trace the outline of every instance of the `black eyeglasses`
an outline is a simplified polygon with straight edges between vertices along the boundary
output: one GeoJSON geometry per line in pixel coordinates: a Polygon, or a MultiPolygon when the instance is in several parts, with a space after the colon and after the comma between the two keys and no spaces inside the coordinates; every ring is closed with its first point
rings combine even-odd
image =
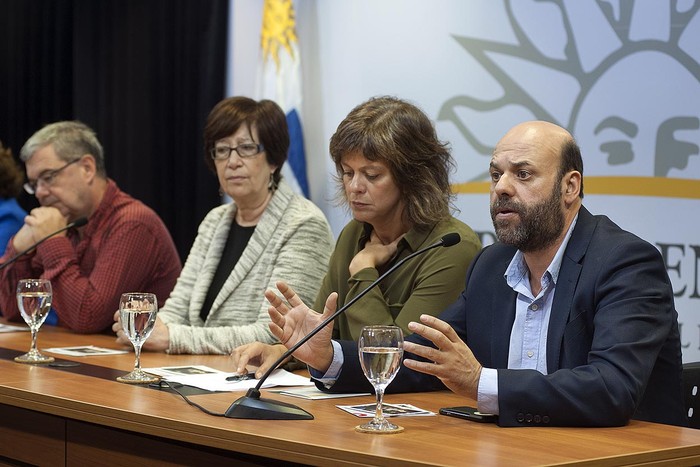
{"type": "Polygon", "coordinates": [[[55,177],[62,171],[69,166],[81,160],[82,159],[76,159],[67,163],[63,166],[57,169],[46,172],[39,176],[35,181],[30,180],[23,185],[24,190],[30,195],[34,195],[37,189],[40,185],[47,186],[51,186],[54,181],[55,177]]]}
{"type": "Polygon", "coordinates": [[[229,159],[232,152],[236,151],[241,158],[251,158],[262,152],[264,149],[262,144],[250,143],[245,143],[234,147],[225,146],[223,145],[212,148],[210,152],[212,159],[217,160],[225,160],[229,159]]]}

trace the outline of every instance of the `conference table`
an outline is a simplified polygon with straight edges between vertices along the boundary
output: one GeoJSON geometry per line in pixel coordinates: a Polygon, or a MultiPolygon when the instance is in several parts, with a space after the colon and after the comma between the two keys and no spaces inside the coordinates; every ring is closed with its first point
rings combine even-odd
{"type": "MultiPolygon", "coordinates": [[[[700,465],[700,430],[636,421],[617,428],[504,428],[440,415],[394,418],[406,431],[388,435],[358,433],[354,429],[362,420],[337,408],[337,404],[373,403],[373,396],[360,396],[341,399],[308,400],[264,392],[262,396],[296,404],[314,415],[314,420],[245,420],[209,415],[186,403],[180,396],[166,390],[116,382],[114,378],[133,369],[134,354],[71,357],[53,354],[59,363],[78,362],[73,367],[19,364],[12,359],[30,348],[29,332],[0,333],[0,464],[69,465],[283,465],[298,464],[343,466],[376,465],[517,466],[538,465],[700,465]]],[[[39,349],[92,345],[119,350],[113,336],[75,334],[47,325],[39,331],[39,349]]],[[[229,356],[177,355],[143,352],[142,367],[202,365],[228,372],[234,371],[229,356]]],[[[409,404],[437,413],[440,407],[474,403],[446,391],[387,395],[384,402],[409,404]]],[[[223,413],[243,392],[200,392],[189,398],[212,412],[223,413]]]]}

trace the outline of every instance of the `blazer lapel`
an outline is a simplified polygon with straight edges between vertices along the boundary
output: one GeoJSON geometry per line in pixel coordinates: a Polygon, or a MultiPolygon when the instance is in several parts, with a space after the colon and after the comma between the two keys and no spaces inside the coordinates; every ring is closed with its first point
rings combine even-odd
{"type": "Polygon", "coordinates": [[[570,317],[583,310],[573,310],[572,305],[574,296],[582,268],[581,262],[585,255],[596,225],[594,217],[582,206],[579,211],[577,222],[564,254],[558,278],[550,317],[547,341],[547,369],[550,374],[561,367],[560,360],[564,333],[566,326],[570,321],[570,317]]]}
{"type": "Polygon", "coordinates": [[[230,231],[231,226],[236,210],[234,205],[230,205],[226,211],[221,217],[213,233],[194,285],[192,289],[192,293],[190,303],[190,313],[192,317],[199,317],[200,312],[203,305],[217,269],[230,231]]]}
{"type": "Polygon", "coordinates": [[[510,336],[515,316],[516,293],[508,287],[508,291],[504,293],[494,297],[494,309],[492,326],[494,338],[492,341],[492,346],[493,364],[495,368],[508,368],[510,341],[510,336]]]}
{"type": "Polygon", "coordinates": [[[492,363],[494,368],[507,368],[510,344],[510,337],[515,317],[515,309],[517,294],[507,283],[503,275],[505,272],[516,250],[514,248],[506,250],[509,251],[499,263],[500,275],[495,278],[495,282],[492,286],[491,312],[491,328],[492,332],[491,347],[492,363]]]}

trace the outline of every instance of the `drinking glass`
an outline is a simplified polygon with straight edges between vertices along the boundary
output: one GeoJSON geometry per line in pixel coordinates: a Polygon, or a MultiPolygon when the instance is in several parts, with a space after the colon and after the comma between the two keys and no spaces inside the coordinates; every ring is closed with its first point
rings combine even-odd
{"type": "Polygon", "coordinates": [[[383,395],[386,388],[398,372],[402,360],[403,350],[403,334],[401,328],[394,326],[367,326],[362,329],[358,344],[359,357],[364,374],[374,387],[377,401],[375,417],[369,422],[356,427],[356,431],[371,433],[395,433],[403,431],[403,428],[389,422],[383,415],[382,409],[383,395]]]}
{"type": "Polygon", "coordinates": [[[140,360],[141,348],[143,344],[150,335],[154,327],[158,308],[156,295],[150,293],[132,292],[122,294],[120,300],[119,308],[121,324],[127,338],[132,342],[135,352],[135,361],[134,370],[128,374],[117,378],[119,382],[134,384],[146,384],[160,381],[158,377],[141,371],[140,360]]]}
{"type": "Polygon", "coordinates": [[[50,281],[45,279],[23,279],[18,282],[16,294],[19,310],[24,320],[30,328],[32,341],[30,350],[25,354],[14,358],[14,360],[21,363],[40,364],[53,362],[54,358],[50,356],[46,356],[40,353],[37,349],[37,336],[39,329],[46,319],[50,310],[52,301],[52,287],[50,281]]]}

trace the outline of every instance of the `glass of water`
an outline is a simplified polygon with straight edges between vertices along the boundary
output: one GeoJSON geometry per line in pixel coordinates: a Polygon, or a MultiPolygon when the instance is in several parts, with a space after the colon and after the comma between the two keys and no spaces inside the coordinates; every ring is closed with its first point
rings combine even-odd
{"type": "Polygon", "coordinates": [[[383,395],[386,388],[396,375],[400,367],[403,354],[403,334],[401,328],[394,326],[367,326],[362,329],[358,344],[359,357],[364,374],[374,387],[376,395],[376,408],[375,417],[369,422],[356,427],[356,431],[371,433],[395,433],[403,431],[402,427],[389,422],[383,415],[382,409],[383,395]]]}
{"type": "Polygon", "coordinates": [[[40,353],[37,348],[37,336],[39,329],[46,319],[50,310],[52,301],[52,287],[50,281],[45,279],[23,279],[18,282],[16,293],[19,310],[24,320],[30,328],[31,334],[31,349],[25,354],[14,358],[14,360],[21,363],[40,364],[53,362],[54,358],[50,356],[46,356],[40,353]]]}
{"type": "Polygon", "coordinates": [[[146,384],[159,381],[158,377],[147,373],[141,370],[140,360],[141,348],[143,344],[150,335],[154,327],[158,310],[157,299],[155,295],[151,293],[132,292],[122,294],[120,300],[119,308],[121,324],[127,338],[132,342],[135,352],[135,361],[134,370],[126,375],[118,377],[117,381],[125,383],[138,384],[146,384]]]}

